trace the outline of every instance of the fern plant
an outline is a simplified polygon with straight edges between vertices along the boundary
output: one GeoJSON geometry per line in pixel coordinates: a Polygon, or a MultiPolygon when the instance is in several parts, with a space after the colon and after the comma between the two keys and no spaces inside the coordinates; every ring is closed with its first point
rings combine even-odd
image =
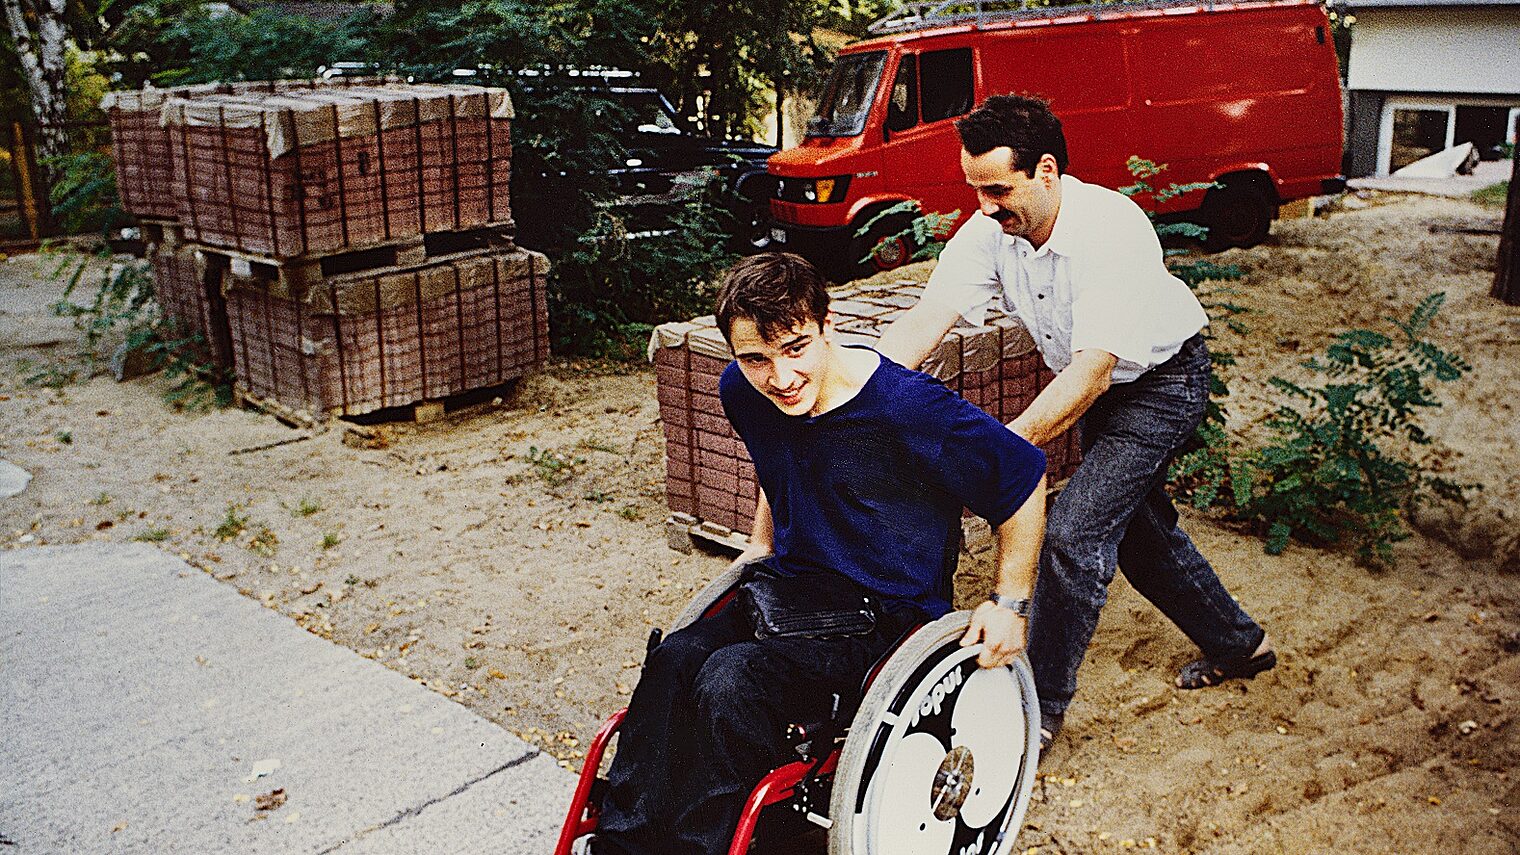
{"type": "Polygon", "coordinates": [[[1471,368],[1459,355],[1436,346],[1423,337],[1446,297],[1439,292],[1422,299],[1406,321],[1393,321],[1399,336],[1359,328],[1338,335],[1322,357],[1308,360],[1304,366],[1325,379],[1318,384],[1298,383],[1274,376],[1270,384],[1288,395],[1290,403],[1280,407],[1268,423],[1274,438],[1230,471],[1231,497],[1238,517],[1254,522],[1265,532],[1267,553],[1279,554],[1293,538],[1319,545],[1351,541],[1360,560],[1373,564],[1391,564],[1393,544],[1409,536],[1402,515],[1411,504],[1433,497],[1460,501],[1470,487],[1430,473],[1409,452],[1433,442],[1418,422],[1421,412],[1440,406],[1433,384],[1454,381],[1471,368]]]}
{"type": "MultiPolygon", "coordinates": [[[[878,242],[905,239],[908,246],[916,248],[909,261],[933,260],[937,261],[963,212],[958,209],[946,214],[924,211],[917,200],[907,200],[882,209],[863,223],[853,235],[857,238],[864,238],[879,224],[906,217],[910,218],[904,227],[895,232],[884,234],[878,242]]],[[[872,245],[864,257],[857,260],[863,264],[870,263],[876,247],[872,245]]]]}

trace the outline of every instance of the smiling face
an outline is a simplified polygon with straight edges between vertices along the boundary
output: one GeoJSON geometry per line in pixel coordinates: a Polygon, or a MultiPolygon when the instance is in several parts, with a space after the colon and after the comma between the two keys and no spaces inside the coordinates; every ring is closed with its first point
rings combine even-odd
{"type": "Polygon", "coordinates": [[[833,320],[827,318],[821,323],[809,320],[767,340],[753,320],[743,316],[733,319],[729,337],[731,348],[745,378],[784,413],[792,417],[818,413],[821,392],[828,384],[834,370],[835,356],[832,346],[833,320]]]}
{"type": "Polygon", "coordinates": [[[1014,154],[1012,148],[1003,145],[976,156],[962,149],[961,160],[967,183],[976,191],[981,212],[999,222],[1005,234],[1024,238],[1038,248],[1050,238],[1060,205],[1060,174],[1053,156],[1044,154],[1036,164],[1033,177],[1014,167],[1014,154]]]}

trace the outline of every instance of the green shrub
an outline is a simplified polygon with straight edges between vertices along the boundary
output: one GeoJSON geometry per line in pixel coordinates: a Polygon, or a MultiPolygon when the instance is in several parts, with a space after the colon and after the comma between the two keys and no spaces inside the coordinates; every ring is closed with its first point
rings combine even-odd
{"type": "Polygon", "coordinates": [[[1303,364],[1322,379],[1314,383],[1297,383],[1275,376],[1269,382],[1289,397],[1268,423],[1273,437],[1263,446],[1234,456],[1226,467],[1193,474],[1210,476],[1207,489],[1231,508],[1233,517],[1251,522],[1266,538],[1266,552],[1278,555],[1293,538],[1315,545],[1351,544],[1364,564],[1391,564],[1393,544],[1409,536],[1402,517],[1411,504],[1433,498],[1461,501],[1469,487],[1432,474],[1413,453],[1432,442],[1418,422],[1421,411],[1440,406],[1433,384],[1456,380],[1471,367],[1457,354],[1441,349],[1422,337],[1446,298],[1438,292],[1421,301],[1406,321],[1391,320],[1399,335],[1357,328],[1338,335],[1324,354],[1303,364]]]}
{"type": "Polygon", "coordinates": [[[96,150],[81,153],[66,154],[44,159],[44,165],[50,177],[48,193],[52,213],[64,231],[70,233],[97,232],[108,235],[127,222],[128,218],[120,203],[112,158],[96,150]]]}
{"type": "MultiPolygon", "coordinates": [[[[963,211],[958,209],[947,214],[925,213],[917,199],[900,202],[881,210],[862,224],[854,233],[855,238],[864,238],[878,223],[895,218],[908,216],[912,218],[900,231],[881,236],[883,241],[906,237],[909,246],[915,249],[909,261],[938,260],[963,211]]],[[[871,247],[864,256],[856,260],[862,264],[870,264],[875,247],[871,247]]]]}

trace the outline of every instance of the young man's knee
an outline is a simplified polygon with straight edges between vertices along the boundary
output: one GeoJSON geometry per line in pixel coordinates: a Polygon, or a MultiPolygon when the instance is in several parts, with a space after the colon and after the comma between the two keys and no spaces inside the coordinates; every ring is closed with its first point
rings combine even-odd
{"type": "Polygon", "coordinates": [[[752,645],[735,645],[718,650],[707,658],[697,675],[694,691],[699,713],[705,717],[725,716],[737,712],[748,714],[754,709],[754,702],[771,681],[767,678],[764,666],[764,654],[752,645]]]}

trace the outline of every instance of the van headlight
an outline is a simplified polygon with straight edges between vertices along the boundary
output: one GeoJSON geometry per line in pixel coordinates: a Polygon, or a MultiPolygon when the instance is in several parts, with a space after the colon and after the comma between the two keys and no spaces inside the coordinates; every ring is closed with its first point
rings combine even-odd
{"type": "Polygon", "coordinates": [[[812,179],[798,178],[784,178],[778,180],[776,194],[778,199],[789,202],[823,204],[842,201],[846,196],[850,175],[838,176],[812,179]]]}

